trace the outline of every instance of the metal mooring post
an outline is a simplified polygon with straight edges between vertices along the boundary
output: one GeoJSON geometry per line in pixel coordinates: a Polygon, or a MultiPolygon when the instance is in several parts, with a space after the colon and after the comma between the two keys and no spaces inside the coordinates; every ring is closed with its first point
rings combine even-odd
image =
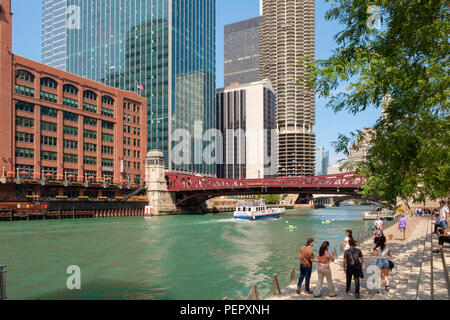
{"type": "Polygon", "coordinates": [[[6,266],[4,265],[0,265],[0,300],[6,299],[7,298],[6,293],[6,266]]]}

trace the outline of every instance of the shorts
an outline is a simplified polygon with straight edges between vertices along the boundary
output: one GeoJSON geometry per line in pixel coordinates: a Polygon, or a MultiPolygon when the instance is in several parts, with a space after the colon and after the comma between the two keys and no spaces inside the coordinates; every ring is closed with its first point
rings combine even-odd
{"type": "Polygon", "coordinates": [[[378,258],[377,261],[376,265],[381,269],[383,268],[385,269],[389,269],[390,265],[389,267],[389,259],[387,258],[378,258]]]}
{"type": "Polygon", "coordinates": [[[406,231],[406,227],[404,228],[400,228],[401,233],[405,233],[406,231]]]}
{"type": "Polygon", "coordinates": [[[444,229],[448,229],[446,228],[448,227],[446,222],[445,220],[443,221],[437,220],[436,225],[439,226],[444,229]]]}

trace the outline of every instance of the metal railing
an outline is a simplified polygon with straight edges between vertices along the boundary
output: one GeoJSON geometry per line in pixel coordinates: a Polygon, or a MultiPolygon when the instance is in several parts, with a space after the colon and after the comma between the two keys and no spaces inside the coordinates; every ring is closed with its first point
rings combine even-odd
{"type": "Polygon", "coordinates": [[[6,299],[7,298],[6,293],[6,266],[4,265],[0,265],[0,300],[6,299]]]}

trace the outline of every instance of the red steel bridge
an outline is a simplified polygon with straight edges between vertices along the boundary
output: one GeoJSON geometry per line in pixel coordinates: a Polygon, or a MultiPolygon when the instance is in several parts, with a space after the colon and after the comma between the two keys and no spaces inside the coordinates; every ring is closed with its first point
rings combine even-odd
{"type": "Polygon", "coordinates": [[[202,177],[172,173],[166,173],[166,178],[168,185],[168,190],[176,194],[176,206],[193,206],[198,205],[209,199],[220,196],[243,195],[272,194],[303,194],[307,195],[318,194],[331,194],[356,195],[360,190],[361,185],[365,182],[365,178],[358,177],[352,172],[325,176],[309,177],[301,177],[258,179],[240,179],[234,180],[202,177]]]}

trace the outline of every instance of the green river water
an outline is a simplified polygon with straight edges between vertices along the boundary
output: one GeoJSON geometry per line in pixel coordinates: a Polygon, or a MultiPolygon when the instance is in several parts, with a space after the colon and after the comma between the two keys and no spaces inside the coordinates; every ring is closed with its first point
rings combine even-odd
{"type": "Polygon", "coordinates": [[[183,299],[203,300],[228,298],[235,299],[247,299],[251,286],[256,284],[262,298],[270,296],[272,288],[272,275],[277,274],[282,287],[288,284],[288,274],[292,265],[298,270],[298,251],[309,236],[316,239],[316,251],[324,239],[330,241],[331,246],[338,249],[345,236],[345,229],[352,228],[355,235],[366,232],[371,224],[362,220],[362,211],[368,211],[370,207],[343,207],[301,211],[289,211],[282,219],[252,222],[236,220],[229,216],[176,216],[145,218],[141,217],[119,218],[0,222],[0,264],[7,265],[7,295],[9,299],[154,299],[162,300],[183,299]],[[67,290],[67,266],[78,265],[81,270],[81,290],[67,290]],[[292,232],[285,231],[286,221],[299,228],[292,232]],[[327,225],[321,224],[324,219],[335,219],[334,223],[327,225]]]}

